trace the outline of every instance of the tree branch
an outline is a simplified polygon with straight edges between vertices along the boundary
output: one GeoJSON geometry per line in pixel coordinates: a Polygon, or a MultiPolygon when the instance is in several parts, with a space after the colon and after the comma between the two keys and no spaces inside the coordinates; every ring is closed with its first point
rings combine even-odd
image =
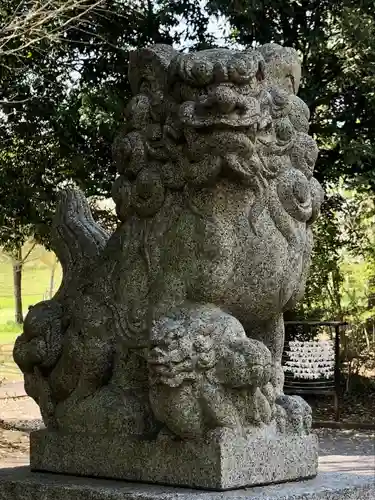
{"type": "MultiPolygon", "coordinates": [[[[105,0],[47,0],[41,5],[35,0],[31,2],[26,2],[27,12],[23,15],[13,15],[10,19],[0,31],[0,56],[7,56],[17,54],[45,39],[53,39],[57,37],[69,27],[96,8],[103,4],[105,0]],[[7,49],[9,42],[19,41],[16,47],[7,49]],[[78,10],[82,11],[71,17],[66,17],[73,13],[78,10]],[[54,27],[58,22],[60,26],[54,27]]],[[[16,8],[19,11],[23,2],[16,8]]]]}
{"type": "Polygon", "coordinates": [[[13,99],[7,100],[0,100],[0,105],[7,105],[11,106],[15,105],[22,104],[29,101],[33,99],[35,97],[30,97],[20,100],[11,100],[13,99]]]}
{"type": "Polygon", "coordinates": [[[25,257],[22,258],[21,263],[22,264],[24,264],[27,260],[27,259],[30,255],[36,246],[37,243],[35,242],[34,241],[32,245],[26,254],[25,257]]]}

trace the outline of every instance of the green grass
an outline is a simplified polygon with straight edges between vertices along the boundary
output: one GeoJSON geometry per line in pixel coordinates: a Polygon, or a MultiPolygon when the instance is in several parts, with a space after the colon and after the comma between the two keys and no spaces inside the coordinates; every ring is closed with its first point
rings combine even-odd
{"type": "MultiPolygon", "coordinates": [[[[9,259],[5,255],[0,253],[0,385],[2,380],[9,381],[22,380],[22,375],[12,358],[12,347],[17,337],[22,331],[22,325],[19,325],[14,322],[15,317],[13,287],[13,274],[12,265],[9,259]]],[[[40,246],[31,254],[29,262],[24,267],[22,277],[22,293],[23,311],[24,317],[27,313],[28,307],[42,301],[50,286],[51,268],[44,262],[48,261],[48,255],[40,246]]],[[[55,292],[61,281],[61,269],[59,266],[55,273],[55,292]]]]}
{"type": "MultiPolygon", "coordinates": [[[[6,297],[0,295],[0,336],[1,336],[2,326],[14,322],[15,318],[14,301],[14,297],[4,296],[6,297]]],[[[23,311],[24,317],[27,313],[28,307],[35,304],[43,299],[43,294],[37,294],[31,295],[23,296],[23,311]]],[[[0,344],[1,342],[1,337],[0,338],[0,344]]]]}
{"type": "Polygon", "coordinates": [[[0,345],[0,385],[4,382],[16,381],[20,381],[23,377],[22,373],[19,368],[16,364],[13,359],[13,345],[11,342],[10,344],[0,345]]]}
{"type": "MultiPolygon", "coordinates": [[[[23,293],[25,296],[32,295],[43,295],[49,287],[49,284],[51,272],[47,266],[31,266],[31,263],[25,266],[23,271],[22,280],[23,293]]],[[[0,297],[13,297],[13,283],[12,266],[10,262],[2,262],[0,265],[0,297]]],[[[56,282],[61,279],[61,273],[60,268],[56,274],[56,282]]]]}
{"type": "Polygon", "coordinates": [[[9,322],[5,324],[0,324],[0,345],[3,344],[13,344],[15,341],[17,337],[22,331],[22,326],[17,324],[14,322],[9,322]]]}
{"type": "MultiPolygon", "coordinates": [[[[0,344],[6,344],[13,343],[23,328],[14,322],[15,318],[13,288],[13,274],[11,262],[7,258],[0,259],[0,344]]],[[[40,258],[34,258],[24,266],[22,278],[22,293],[23,311],[24,317],[27,313],[28,307],[42,301],[50,285],[51,268],[44,264],[40,258]]],[[[59,266],[55,274],[55,292],[61,281],[61,269],[59,266]]],[[[37,249],[35,255],[39,257],[40,249],[37,249]]]]}
{"type": "Polygon", "coordinates": [[[13,360],[13,345],[16,338],[21,332],[22,327],[13,322],[8,323],[0,326],[0,384],[6,382],[17,381],[22,380],[22,374],[18,367],[13,360]]]}

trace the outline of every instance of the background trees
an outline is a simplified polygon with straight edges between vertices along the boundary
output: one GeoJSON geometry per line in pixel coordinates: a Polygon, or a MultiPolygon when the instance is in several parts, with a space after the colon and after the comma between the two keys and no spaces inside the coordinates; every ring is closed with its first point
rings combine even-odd
{"type": "Polygon", "coordinates": [[[8,0],[2,3],[0,9],[0,143],[0,243],[12,258],[13,266],[15,301],[15,320],[21,323],[23,318],[21,292],[23,259],[22,246],[32,236],[45,237],[49,232],[39,230],[48,222],[51,206],[54,202],[57,187],[66,179],[66,160],[60,154],[60,141],[53,129],[53,123],[57,116],[59,108],[66,99],[77,60],[72,51],[66,51],[62,42],[69,30],[86,23],[92,13],[102,13],[103,0],[69,0],[19,1],[8,0]]]}

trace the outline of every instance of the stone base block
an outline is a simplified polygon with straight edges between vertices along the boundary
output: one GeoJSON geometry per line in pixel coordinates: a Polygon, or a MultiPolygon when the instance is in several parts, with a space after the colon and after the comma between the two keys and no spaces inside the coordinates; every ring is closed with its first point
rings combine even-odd
{"type": "Polygon", "coordinates": [[[227,433],[223,433],[208,441],[195,442],[179,441],[168,438],[160,438],[156,440],[135,439],[121,436],[74,434],[67,434],[42,430],[31,434],[31,467],[33,471],[42,471],[72,475],[104,478],[215,490],[224,490],[304,479],[313,477],[317,474],[318,458],[318,445],[316,435],[304,436],[284,436],[264,430],[253,436],[246,438],[227,433]]]}
{"type": "Polygon", "coordinates": [[[225,492],[212,492],[148,485],[133,484],[108,480],[101,480],[63,476],[45,473],[31,473],[27,468],[0,470],[0,500],[170,500],[318,500],[375,500],[375,483],[373,477],[344,473],[320,473],[317,478],[301,482],[289,483],[284,484],[225,492]]]}

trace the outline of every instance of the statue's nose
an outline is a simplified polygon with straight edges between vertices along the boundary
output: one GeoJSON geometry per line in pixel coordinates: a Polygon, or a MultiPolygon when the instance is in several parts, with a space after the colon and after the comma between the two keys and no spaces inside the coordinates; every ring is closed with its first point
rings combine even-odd
{"type": "Polygon", "coordinates": [[[234,111],[237,106],[238,102],[238,94],[234,92],[231,88],[224,86],[217,86],[213,91],[209,93],[209,99],[212,103],[212,106],[217,108],[218,112],[222,114],[228,114],[234,111]]]}
{"type": "Polygon", "coordinates": [[[208,93],[207,97],[201,101],[198,107],[202,107],[206,111],[215,112],[224,115],[229,114],[233,112],[239,108],[243,109],[243,105],[240,102],[238,94],[228,86],[218,86],[211,89],[208,93]]]}

